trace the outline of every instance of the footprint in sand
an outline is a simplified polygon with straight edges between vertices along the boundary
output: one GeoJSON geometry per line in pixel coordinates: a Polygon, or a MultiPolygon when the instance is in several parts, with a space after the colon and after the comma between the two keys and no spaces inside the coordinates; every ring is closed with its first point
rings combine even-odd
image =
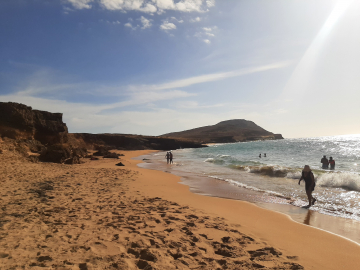
{"type": "Polygon", "coordinates": [[[116,244],[115,243],[102,241],[103,242],[93,242],[90,246],[91,251],[99,255],[117,255],[121,253],[125,252],[125,249],[120,246],[116,244]]]}

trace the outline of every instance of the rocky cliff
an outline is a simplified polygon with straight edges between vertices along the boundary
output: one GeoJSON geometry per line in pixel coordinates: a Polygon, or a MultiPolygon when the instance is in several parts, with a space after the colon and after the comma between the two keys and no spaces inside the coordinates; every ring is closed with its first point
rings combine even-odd
{"type": "Polygon", "coordinates": [[[206,126],[184,131],[165,134],[160,137],[183,139],[194,141],[201,143],[223,143],[238,142],[260,140],[266,140],[283,139],[282,134],[275,134],[264,129],[254,123],[254,122],[242,119],[235,119],[233,120],[223,121],[215,125],[210,126],[206,126]]]}
{"type": "Polygon", "coordinates": [[[44,111],[34,110],[30,107],[25,105],[11,102],[5,103],[0,101],[0,134],[2,137],[6,137],[14,139],[19,139],[36,140],[44,144],[66,143],[68,131],[66,124],[62,120],[62,113],[52,113],[44,111]]]}

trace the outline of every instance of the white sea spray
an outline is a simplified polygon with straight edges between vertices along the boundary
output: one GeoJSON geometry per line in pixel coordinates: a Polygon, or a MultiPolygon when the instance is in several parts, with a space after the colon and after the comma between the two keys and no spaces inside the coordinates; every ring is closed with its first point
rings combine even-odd
{"type": "Polygon", "coordinates": [[[342,173],[327,173],[320,176],[317,180],[317,184],[325,187],[342,188],[347,190],[360,191],[360,175],[358,174],[346,172],[344,173],[340,172],[342,173]]]}

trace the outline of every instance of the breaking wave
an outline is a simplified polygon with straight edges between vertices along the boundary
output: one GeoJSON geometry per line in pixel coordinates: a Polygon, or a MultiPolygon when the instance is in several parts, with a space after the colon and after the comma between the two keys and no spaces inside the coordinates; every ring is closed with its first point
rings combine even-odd
{"type": "Polygon", "coordinates": [[[323,186],[324,187],[341,188],[352,191],[360,191],[360,175],[358,174],[352,173],[332,172],[334,173],[327,173],[322,175],[318,177],[317,181],[317,185],[323,186]]]}
{"type": "MultiPolygon", "coordinates": [[[[256,161],[249,160],[243,161],[237,159],[229,155],[220,155],[220,154],[213,157],[207,157],[204,161],[218,165],[225,166],[229,168],[255,174],[272,177],[295,179],[300,179],[302,170],[302,168],[294,168],[277,165],[269,165],[256,161]]],[[[313,172],[318,186],[334,188],[340,188],[351,191],[360,191],[360,174],[348,172],[332,171],[331,172],[318,169],[314,169],[313,172]]],[[[232,184],[257,191],[259,191],[253,187],[242,186],[243,184],[237,182],[233,183],[229,180],[220,179],[228,182],[232,184]]]]}
{"type": "Polygon", "coordinates": [[[240,182],[235,181],[231,179],[225,179],[220,177],[214,176],[210,176],[208,177],[223,181],[235,186],[263,193],[265,193],[269,195],[285,199],[289,200],[293,200],[293,198],[291,198],[280,193],[273,191],[267,190],[263,190],[250,185],[245,184],[240,182]]]}

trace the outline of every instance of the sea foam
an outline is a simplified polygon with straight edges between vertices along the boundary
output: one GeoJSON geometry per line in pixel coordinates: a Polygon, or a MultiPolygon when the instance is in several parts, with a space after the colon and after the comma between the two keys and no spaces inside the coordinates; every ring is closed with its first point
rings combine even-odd
{"type": "Polygon", "coordinates": [[[335,173],[328,173],[320,175],[317,180],[317,184],[321,186],[327,187],[338,188],[342,188],[348,190],[356,191],[360,191],[360,176],[359,174],[351,173],[340,173],[342,172],[337,173],[333,172],[335,173]]]}

